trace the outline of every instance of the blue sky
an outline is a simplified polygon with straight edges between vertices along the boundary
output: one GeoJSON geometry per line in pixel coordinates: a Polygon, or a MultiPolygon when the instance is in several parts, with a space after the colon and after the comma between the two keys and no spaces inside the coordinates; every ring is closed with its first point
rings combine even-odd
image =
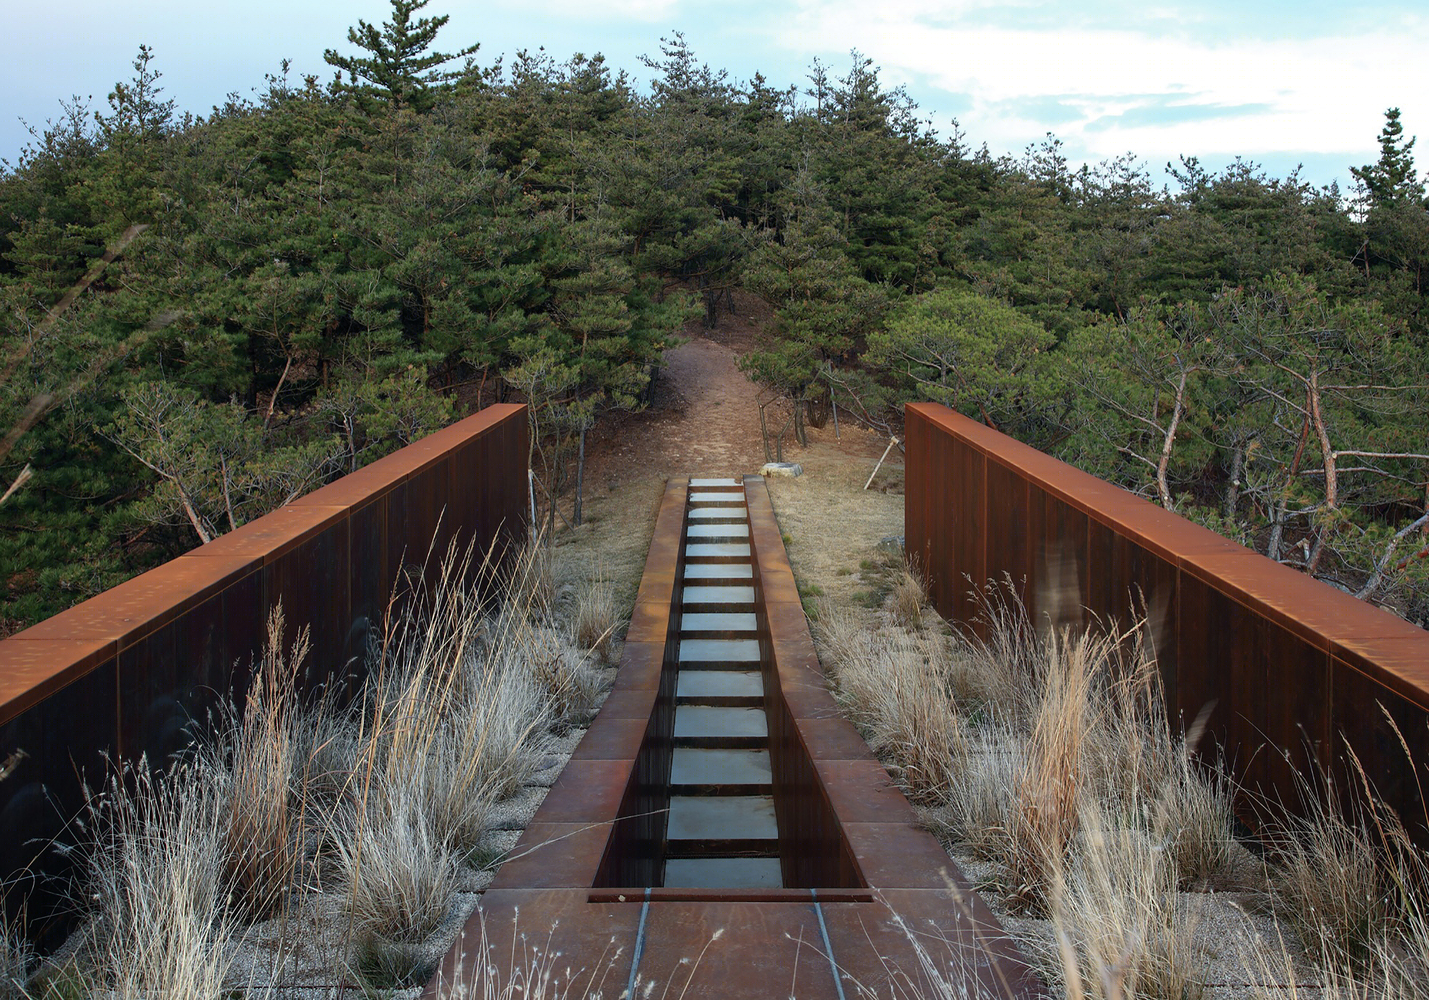
{"type": "MultiPolygon", "coordinates": [[[[1429,133],[1429,13],[1418,4],[1201,0],[1197,3],[1054,0],[905,0],[893,7],[857,0],[434,0],[424,13],[451,15],[441,40],[448,51],[479,40],[481,62],[540,46],[561,60],[575,52],[604,52],[609,63],[643,80],[640,54],[658,54],[661,37],[681,30],[700,59],[743,80],[759,70],[772,85],[805,84],[807,68],[816,57],[841,74],[854,47],[875,60],[888,87],[903,84],[940,131],[956,116],[969,144],[1012,155],[1055,131],[1073,163],[1101,161],[1131,151],[1161,180],[1161,166],[1185,153],[1216,170],[1240,154],[1282,177],[1299,163],[1311,183],[1349,182],[1348,165],[1374,161],[1383,110],[1398,105],[1407,133],[1429,133]]],[[[360,17],[380,23],[390,10],[386,0],[212,0],[208,5],[176,0],[52,0],[16,8],[2,16],[9,42],[0,78],[0,156],[13,162],[27,137],[19,118],[37,126],[60,114],[59,100],[78,93],[100,109],[115,80],[127,79],[140,42],[151,45],[165,90],[185,110],[204,113],[230,92],[248,93],[289,57],[295,74],[331,75],[321,56],[326,47],[346,48],[346,28],[360,17]]],[[[1429,167],[1429,138],[1421,164],[1429,167]]]]}

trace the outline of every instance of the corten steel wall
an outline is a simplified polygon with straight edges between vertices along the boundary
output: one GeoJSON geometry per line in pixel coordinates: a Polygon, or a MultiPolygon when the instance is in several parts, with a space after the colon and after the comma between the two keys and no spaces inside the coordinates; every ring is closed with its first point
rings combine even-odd
{"type": "Polygon", "coordinates": [[[976,628],[973,586],[1006,574],[1023,587],[1028,608],[1044,623],[1047,616],[1128,620],[1134,590],[1142,594],[1152,620],[1169,707],[1187,724],[1209,709],[1209,732],[1224,746],[1246,788],[1296,802],[1295,769],[1339,764],[1347,740],[1380,793],[1424,837],[1425,808],[1411,767],[1380,706],[1394,718],[1418,763],[1429,762],[1429,633],[937,404],[907,405],[905,527],[908,550],[929,570],[932,600],[943,615],[976,628]]]}
{"type": "MultiPolygon", "coordinates": [[[[93,783],[106,773],[105,757],[162,759],[189,743],[191,729],[228,695],[245,692],[252,658],[262,644],[267,611],[281,600],[290,637],[303,625],[311,627],[312,645],[304,685],[355,682],[371,630],[380,628],[396,576],[404,566],[422,565],[433,547],[428,576],[453,538],[462,545],[475,538],[478,560],[487,546],[520,540],[527,520],[527,420],[524,406],[506,404],[487,408],[209,543],[0,642],[0,763],[17,750],[25,755],[0,788],[0,871],[11,911],[34,886],[27,873],[63,874],[50,845],[75,840],[63,825],[81,807],[80,771],[93,783]]],[[[31,920],[50,909],[46,884],[31,905],[31,920]]]]}

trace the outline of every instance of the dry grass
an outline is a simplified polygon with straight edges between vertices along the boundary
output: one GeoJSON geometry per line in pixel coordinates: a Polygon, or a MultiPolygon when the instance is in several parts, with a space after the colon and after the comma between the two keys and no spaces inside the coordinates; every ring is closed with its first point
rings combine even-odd
{"type": "MultiPolygon", "coordinates": [[[[554,731],[584,720],[599,692],[600,678],[568,640],[569,628],[552,611],[549,552],[537,544],[510,568],[510,585],[498,585],[494,560],[448,551],[431,588],[395,594],[382,636],[370,652],[365,689],[344,707],[330,693],[305,704],[293,683],[308,651],[305,631],[284,650],[281,610],[270,619],[268,641],[241,711],[231,711],[192,755],[160,777],[142,766],[116,775],[91,801],[91,828],[98,831],[92,874],[78,902],[90,915],[86,944],[73,963],[76,989],[112,990],[119,996],[218,996],[232,987],[231,957],[254,921],[283,921],[293,898],[326,890],[340,892],[348,927],[340,945],[379,980],[421,975],[423,942],[453,911],[464,860],[481,852],[493,805],[520,789],[542,763],[554,731]]],[[[281,970],[287,945],[280,945],[272,972],[281,970]]]]}
{"type": "Polygon", "coordinates": [[[579,648],[596,654],[604,661],[612,661],[615,637],[625,623],[625,616],[621,613],[613,584],[607,580],[602,565],[598,562],[592,577],[579,587],[571,627],[572,639],[579,648]]]}
{"type": "Polygon", "coordinates": [[[457,860],[453,850],[430,820],[420,778],[407,782],[390,782],[377,787],[352,825],[351,834],[338,840],[339,869],[347,891],[349,912],[360,937],[377,936],[390,940],[414,943],[424,940],[445,918],[455,898],[457,882],[457,860]]]}
{"type": "Polygon", "coordinates": [[[588,724],[601,683],[601,677],[594,671],[591,656],[572,647],[567,631],[551,626],[541,626],[528,629],[507,645],[509,649],[528,664],[530,672],[546,700],[550,715],[559,729],[588,724]]]}
{"type": "Polygon", "coordinates": [[[565,667],[567,649],[547,622],[549,556],[538,542],[523,552],[499,610],[491,614],[488,595],[464,581],[491,579],[494,567],[489,556],[473,574],[470,554],[447,553],[436,585],[424,599],[391,618],[374,667],[375,685],[355,782],[359,803],[337,846],[350,915],[361,935],[406,942],[420,941],[443,921],[455,895],[459,861],[477,850],[494,803],[518,790],[538,766],[550,726],[569,717],[579,684],[565,667]]]}
{"type": "Polygon", "coordinates": [[[916,560],[911,558],[904,561],[890,595],[894,620],[901,627],[911,630],[916,629],[921,625],[924,608],[928,605],[928,590],[926,578],[919,568],[916,560]]]}
{"type": "Polygon", "coordinates": [[[1298,958],[1302,950],[1283,938],[1250,951],[1243,960],[1262,984],[1249,991],[1254,1000],[1422,1000],[1429,995],[1423,976],[1423,967],[1402,964],[1400,947],[1389,934],[1382,934],[1375,947],[1375,960],[1370,962],[1346,962],[1343,956],[1324,951],[1310,951],[1311,969],[1307,974],[1298,958]]]}
{"type": "Polygon", "coordinates": [[[895,765],[901,782],[910,797],[919,802],[935,802],[960,780],[967,755],[960,724],[946,691],[947,647],[941,637],[902,635],[884,643],[866,641],[864,633],[844,634],[840,619],[834,615],[828,625],[819,624],[824,636],[838,644],[845,654],[834,670],[840,699],[874,751],[895,765]]]}
{"type": "Polygon", "coordinates": [[[945,838],[959,843],[975,858],[993,861],[1006,856],[1010,849],[1008,838],[1020,777],[1025,771],[1025,745],[1008,726],[996,722],[986,722],[972,729],[967,736],[965,766],[960,780],[945,788],[943,800],[928,812],[934,829],[945,838]]]}
{"type": "Polygon", "coordinates": [[[295,808],[293,784],[300,771],[294,680],[309,651],[308,630],[301,629],[285,657],[282,647],[285,623],[281,605],[271,611],[267,624],[265,648],[241,715],[221,723],[218,737],[199,746],[199,767],[216,786],[222,803],[220,835],[223,847],[223,878],[236,918],[246,922],[264,919],[280,908],[291,885],[303,851],[303,810],[295,808]]]}
{"type": "Polygon", "coordinates": [[[1011,722],[1025,726],[1038,704],[1042,672],[1046,657],[1045,633],[1036,627],[1019,597],[1015,584],[1009,577],[999,582],[988,581],[979,593],[978,630],[965,634],[957,645],[957,657],[963,661],[964,689],[971,701],[988,704],[1011,722]]]}
{"type": "Polygon", "coordinates": [[[1327,784],[1328,797],[1306,791],[1303,817],[1288,817],[1270,831],[1273,866],[1272,882],[1277,914],[1293,930],[1307,949],[1353,964],[1368,960],[1395,908],[1388,859],[1374,829],[1362,813],[1333,804],[1334,784],[1327,784]]]}
{"type": "Polygon", "coordinates": [[[28,941],[21,932],[6,921],[0,920],[0,1000],[22,1000],[25,996],[25,990],[32,954],[28,941]]]}
{"type": "Polygon", "coordinates": [[[91,817],[101,836],[93,857],[88,891],[98,917],[91,923],[89,949],[97,958],[89,977],[94,989],[122,996],[221,998],[231,956],[227,941],[237,932],[228,907],[225,881],[225,798],[197,763],[180,764],[168,776],[154,776],[142,759],[134,769],[123,769],[90,802],[91,817]]]}
{"type": "Polygon", "coordinates": [[[609,990],[611,996],[627,997],[622,984],[617,984],[623,951],[612,938],[595,969],[571,969],[560,961],[562,954],[552,946],[547,928],[545,937],[529,936],[520,929],[520,914],[518,910],[512,918],[509,948],[498,950],[483,913],[477,921],[477,946],[466,943],[467,929],[462,929],[454,967],[442,971],[442,979],[436,981],[441,995],[457,1000],[560,1000],[599,1000],[609,990]],[[467,955],[479,956],[472,966],[466,965],[467,955]]]}
{"type": "MultiPolygon", "coordinates": [[[[992,883],[1014,910],[1051,917],[1065,939],[1064,953],[1050,957],[1046,969],[1071,994],[1107,998],[1141,996],[1194,1000],[1202,957],[1195,943],[1197,921],[1178,900],[1177,887],[1216,875],[1226,864],[1231,848],[1230,784],[1199,767],[1187,743],[1167,722],[1157,668],[1142,629],[1112,635],[1097,629],[1035,628],[1009,583],[985,589],[981,639],[902,627],[895,600],[890,623],[871,628],[846,609],[822,607],[816,631],[841,703],[924,810],[931,825],[970,854],[992,862],[992,883]]],[[[923,995],[940,996],[957,977],[926,975],[923,995]]]]}
{"type": "Polygon", "coordinates": [[[1052,869],[1059,864],[1077,830],[1092,754],[1099,720],[1093,685],[1107,661],[1109,641],[1088,632],[1077,635],[1065,632],[1047,634],[1041,686],[1022,757],[1022,767],[1016,779],[1016,803],[1008,822],[1007,852],[1000,860],[1008,878],[1007,887],[1014,898],[1034,912],[1045,912],[1052,869]]]}
{"type": "MultiPolygon", "coordinates": [[[[1041,953],[1043,971],[1069,998],[1198,1000],[1210,961],[1199,902],[1206,886],[1260,884],[1270,891],[1262,898],[1286,933],[1279,940],[1253,936],[1241,963],[1246,983],[1277,983],[1262,994],[1379,1000],[1429,995],[1429,857],[1413,843],[1401,820],[1381,807],[1359,814],[1345,810],[1323,777],[1304,796],[1313,805],[1302,819],[1282,819],[1259,877],[1244,870],[1250,855],[1234,841],[1233,783],[1198,756],[1202,719],[1183,733],[1168,718],[1152,645],[1145,624],[1113,635],[1102,629],[1035,628],[1007,582],[985,590],[981,638],[944,636],[920,624],[914,632],[899,625],[896,609],[872,626],[854,610],[824,601],[814,630],[840,702],[917,801],[929,825],[969,855],[992,862],[990,880],[1013,910],[1050,917],[1053,951],[1041,953]]],[[[904,981],[898,996],[975,995],[955,970],[930,968],[904,981]]]]}
{"type": "Polygon", "coordinates": [[[1206,957],[1195,944],[1196,912],[1178,898],[1175,860],[1151,832],[1110,822],[1097,806],[1089,806],[1079,818],[1078,834],[1066,861],[1055,864],[1050,891],[1053,920],[1063,959],[1055,965],[1069,994],[1082,994],[1101,1000],[1142,997],[1164,1000],[1199,1000],[1206,957]]]}

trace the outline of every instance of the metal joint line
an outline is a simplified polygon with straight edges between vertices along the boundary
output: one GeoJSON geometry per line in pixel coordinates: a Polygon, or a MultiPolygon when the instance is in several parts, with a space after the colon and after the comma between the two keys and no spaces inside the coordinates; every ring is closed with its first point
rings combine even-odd
{"type": "Polygon", "coordinates": [[[837,995],[840,1000],[846,1000],[840,977],[839,969],[835,960],[821,905],[817,896],[817,889],[810,889],[826,956],[829,962],[837,995]]]}
{"type": "MultiPolygon", "coordinates": [[[[645,928],[650,904],[651,888],[646,886],[638,925],[637,934],[633,950],[632,963],[625,996],[629,1000],[634,1000],[638,969],[643,953],[645,928]]],[[[839,995],[842,1000],[842,990],[839,995]]]]}

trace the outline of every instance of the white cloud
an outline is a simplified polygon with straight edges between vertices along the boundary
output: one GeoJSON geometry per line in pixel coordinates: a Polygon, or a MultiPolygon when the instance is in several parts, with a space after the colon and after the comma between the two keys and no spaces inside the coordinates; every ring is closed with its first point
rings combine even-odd
{"type": "Polygon", "coordinates": [[[1033,30],[961,25],[957,17],[980,5],[974,0],[950,6],[929,0],[876,9],[847,0],[824,3],[802,0],[798,14],[778,31],[778,45],[836,51],[852,40],[879,65],[890,82],[917,81],[926,103],[937,106],[935,90],[969,95],[972,107],[958,117],[967,134],[995,151],[1017,151],[1049,128],[1095,160],[1131,150],[1153,162],[1184,152],[1242,150],[1253,156],[1298,150],[1361,151],[1371,145],[1385,107],[1407,104],[1429,90],[1429,62],[1416,57],[1404,33],[1367,30],[1355,37],[1256,40],[1243,37],[1175,37],[1124,30],[1033,30]],[[1184,92],[1184,104],[1246,109],[1240,112],[1191,120],[1172,114],[1163,124],[1149,114],[1124,123],[1103,120],[1097,129],[1086,125],[1145,105],[1144,96],[1184,92]],[[1084,120],[1059,125],[1007,115],[1010,105],[1051,95],[1083,113],[1084,120]]]}

